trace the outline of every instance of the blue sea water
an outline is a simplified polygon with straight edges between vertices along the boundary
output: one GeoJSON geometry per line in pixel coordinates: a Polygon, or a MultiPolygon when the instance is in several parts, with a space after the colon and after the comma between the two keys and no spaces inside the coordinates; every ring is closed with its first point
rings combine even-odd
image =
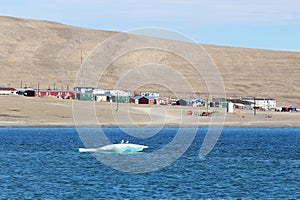
{"type": "MultiPolygon", "coordinates": [[[[113,169],[101,163],[90,154],[78,152],[78,148],[84,147],[78,136],[75,128],[0,128],[0,199],[300,199],[300,129],[286,128],[225,128],[213,150],[203,160],[198,157],[200,147],[207,130],[203,128],[199,128],[193,143],[181,157],[169,166],[157,171],[137,174],[133,173],[127,173],[113,169]]],[[[141,141],[150,147],[145,153],[153,151],[170,142],[176,133],[177,128],[165,128],[158,134],[148,139],[144,139],[141,141]]],[[[119,128],[105,128],[106,135],[114,142],[118,142],[122,139],[129,139],[133,142],[138,141],[126,135],[119,128]]]]}

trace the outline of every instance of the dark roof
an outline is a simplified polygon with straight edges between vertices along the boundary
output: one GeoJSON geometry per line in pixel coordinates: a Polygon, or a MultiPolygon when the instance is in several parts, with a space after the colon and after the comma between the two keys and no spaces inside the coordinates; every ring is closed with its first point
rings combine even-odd
{"type": "Polygon", "coordinates": [[[11,90],[15,91],[17,89],[13,88],[10,88],[6,87],[4,88],[0,88],[0,90],[5,91],[11,91],[11,90]]]}
{"type": "Polygon", "coordinates": [[[97,89],[94,87],[75,87],[73,88],[84,89],[97,89]]]}
{"type": "MultiPolygon", "coordinates": [[[[255,101],[256,100],[274,100],[276,99],[270,98],[255,98],[255,101]]],[[[244,98],[241,100],[248,100],[249,102],[249,100],[253,101],[254,100],[254,98],[244,98]]]]}
{"type": "Polygon", "coordinates": [[[149,100],[154,99],[156,99],[156,97],[142,96],[132,96],[129,98],[137,100],[143,98],[145,98],[149,100]]]}
{"type": "Polygon", "coordinates": [[[193,98],[185,98],[179,99],[176,101],[180,101],[193,102],[204,102],[206,101],[200,98],[195,98],[197,97],[193,98]]]}
{"type": "Polygon", "coordinates": [[[112,95],[108,93],[104,93],[106,94],[95,94],[95,96],[106,96],[111,97],[112,95]]]}

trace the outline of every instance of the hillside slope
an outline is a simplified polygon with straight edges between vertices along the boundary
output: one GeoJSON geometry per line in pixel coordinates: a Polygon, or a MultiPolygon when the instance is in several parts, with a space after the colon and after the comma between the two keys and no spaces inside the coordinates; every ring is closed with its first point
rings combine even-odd
{"type": "MultiPolygon", "coordinates": [[[[7,85],[18,87],[22,84],[24,86],[36,86],[38,81],[41,88],[55,87],[67,89],[74,86],[74,80],[79,69],[82,55],[83,59],[101,42],[117,33],[115,32],[94,30],[70,26],[52,22],[36,20],[7,17],[0,17],[0,64],[1,68],[0,79],[0,85],[7,85]]],[[[300,52],[294,52],[274,51],[266,50],[226,47],[210,45],[202,45],[216,64],[221,74],[224,81],[226,91],[228,96],[246,96],[267,97],[276,98],[280,105],[291,105],[300,106],[300,52]]],[[[207,94],[207,89],[204,83],[195,76],[195,72],[185,60],[168,53],[148,50],[140,50],[142,51],[132,52],[127,55],[116,60],[111,65],[100,79],[99,87],[108,88],[113,88],[115,84],[126,71],[131,70],[133,65],[148,63],[157,63],[170,66],[183,74],[185,78],[189,80],[198,93],[203,95],[207,94]]],[[[166,94],[169,92],[167,88],[154,84],[147,84],[136,89],[146,89],[159,91],[166,94]]],[[[193,44],[179,42],[182,47],[188,51],[193,44]]],[[[166,81],[173,78],[169,76],[165,76],[166,81]]],[[[147,76],[147,70],[145,72],[139,76],[147,76]]],[[[165,42],[168,40],[158,39],[156,40],[165,42]]],[[[143,38],[147,41],[147,36],[143,38]]],[[[171,43],[177,41],[167,41],[171,43]]]]}

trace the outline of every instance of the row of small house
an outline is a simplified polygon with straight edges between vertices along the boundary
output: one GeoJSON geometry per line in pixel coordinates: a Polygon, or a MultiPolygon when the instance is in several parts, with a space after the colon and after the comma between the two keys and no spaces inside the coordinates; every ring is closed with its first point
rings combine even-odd
{"type": "Polygon", "coordinates": [[[235,109],[247,109],[249,110],[254,108],[258,109],[269,110],[276,109],[276,100],[271,98],[231,98],[227,99],[223,98],[212,98],[212,100],[210,103],[210,107],[227,107],[229,102],[233,103],[235,109]]]}
{"type": "Polygon", "coordinates": [[[157,92],[143,92],[138,95],[134,94],[133,96],[130,92],[119,90],[106,90],[90,87],[75,87],[74,90],[69,90],[47,89],[47,90],[28,88],[0,88],[0,94],[7,95],[14,94],[19,95],[23,95],[29,97],[37,97],[51,96],[64,99],[75,99],[83,101],[113,102],[125,103],[146,104],[155,105],[153,104],[163,105],[174,104],[172,105],[193,106],[205,106],[206,102],[200,98],[186,98],[178,99],[174,100],[167,97],[162,96],[157,92]]]}
{"type": "Polygon", "coordinates": [[[263,110],[270,110],[280,112],[296,112],[298,111],[296,107],[291,106],[278,108],[276,102],[276,100],[272,98],[232,98],[228,99],[220,98],[213,98],[211,102],[210,103],[210,107],[223,107],[227,108],[232,107],[229,109],[243,109],[250,110],[254,109],[263,110]]]}
{"type": "Polygon", "coordinates": [[[205,106],[206,102],[200,98],[196,97],[197,98],[193,98],[177,99],[176,100],[166,97],[162,96],[157,92],[142,92],[138,95],[136,94],[132,95],[130,92],[119,90],[105,90],[93,88],[79,87],[74,88],[75,95],[73,95],[73,99],[84,100],[93,100],[101,102],[112,102],[127,103],[144,104],[155,105],[153,104],[162,105],[167,105],[169,104],[187,106],[205,106]]]}
{"type": "Polygon", "coordinates": [[[86,101],[111,102],[127,103],[144,104],[149,104],[151,105],[156,104],[165,105],[172,104],[170,105],[192,106],[197,107],[201,106],[214,107],[219,107],[226,108],[230,110],[235,109],[252,109],[271,110],[287,112],[297,111],[297,109],[293,107],[283,107],[279,110],[276,106],[276,100],[271,98],[228,98],[230,99],[222,98],[212,98],[212,100],[209,104],[204,100],[198,97],[192,98],[173,99],[166,97],[160,96],[160,94],[156,92],[143,92],[138,95],[134,94],[133,96],[130,92],[119,90],[106,90],[90,87],[75,87],[74,90],[67,90],[47,89],[47,90],[28,88],[21,88],[17,89],[8,87],[0,87],[0,95],[19,94],[19,95],[30,96],[34,97],[37,96],[41,97],[46,96],[51,96],[59,98],[68,99],[74,99],[86,101]]]}
{"type": "Polygon", "coordinates": [[[0,95],[12,95],[10,94],[18,95],[22,95],[30,97],[41,96],[51,96],[56,97],[67,98],[65,99],[71,98],[74,92],[69,90],[55,90],[49,89],[45,90],[30,88],[20,88],[4,87],[0,87],[0,95]]]}

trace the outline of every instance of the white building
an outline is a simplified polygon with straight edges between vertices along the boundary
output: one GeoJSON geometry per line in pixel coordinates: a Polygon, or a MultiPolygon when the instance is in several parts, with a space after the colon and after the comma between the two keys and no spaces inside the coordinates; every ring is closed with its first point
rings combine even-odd
{"type": "MultiPolygon", "coordinates": [[[[258,107],[265,109],[265,110],[274,109],[276,108],[276,101],[275,99],[267,98],[255,98],[255,106],[258,107]]],[[[248,99],[243,99],[243,101],[246,101],[251,102],[251,106],[254,106],[254,98],[252,99],[246,98],[248,99]]]]}
{"type": "Polygon", "coordinates": [[[105,90],[97,88],[93,90],[93,94],[96,95],[101,94],[105,94],[110,93],[110,90],[105,90]]]}
{"type": "Polygon", "coordinates": [[[16,92],[17,92],[15,88],[2,87],[1,89],[0,87],[0,95],[7,95],[16,94],[16,92]]]}
{"type": "Polygon", "coordinates": [[[113,96],[127,96],[127,97],[131,96],[131,93],[126,91],[120,90],[110,90],[110,94],[113,96]]]}
{"type": "Polygon", "coordinates": [[[74,89],[73,90],[77,93],[86,93],[93,94],[93,92],[95,88],[93,87],[74,87],[74,89]]]}
{"type": "Polygon", "coordinates": [[[229,113],[234,113],[234,103],[230,102],[228,102],[227,111],[229,113]]]}
{"type": "Polygon", "coordinates": [[[161,95],[157,92],[141,92],[141,96],[155,97],[159,97],[161,95]]]}

